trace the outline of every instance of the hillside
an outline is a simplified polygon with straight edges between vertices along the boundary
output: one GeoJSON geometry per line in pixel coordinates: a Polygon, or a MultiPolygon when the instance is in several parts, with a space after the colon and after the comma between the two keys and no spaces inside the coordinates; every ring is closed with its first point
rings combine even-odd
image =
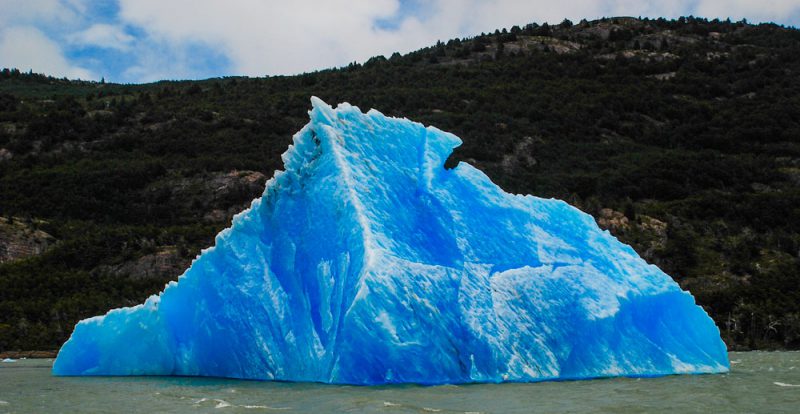
{"type": "Polygon", "coordinates": [[[561,198],[591,214],[602,225],[688,288],[716,321],[731,348],[800,348],[800,31],[776,26],[682,18],[677,20],[614,18],[588,22],[517,27],[467,39],[453,40],[403,56],[375,57],[364,63],[292,77],[230,78],[132,85],[71,81],[5,69],[0,79],[0,350],[55,349],[67,338],[76,320],[140,301],[174,279],[232,218],[262,191],[265,180],[283,165],[279,157],[306,119],[311,94],[333,103],[347,101],[364,109],[374,107],[388,115],[405,117],[455,133],[465,141],[448,162],[466,161],[483,170],[506,191],[561,198]]]}

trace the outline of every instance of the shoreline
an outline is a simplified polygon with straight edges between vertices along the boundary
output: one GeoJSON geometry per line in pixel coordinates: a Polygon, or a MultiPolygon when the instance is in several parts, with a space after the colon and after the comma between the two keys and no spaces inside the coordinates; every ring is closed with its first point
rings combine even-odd
{"type": "Polygon", "coordinates": [[[0,360],[8,358],[13,359],[20,359],[24,358],[29,359],[55,359],[58,353],[58,350],[38,350],[34,351],[8,351],[0,352],[0,360]]]}

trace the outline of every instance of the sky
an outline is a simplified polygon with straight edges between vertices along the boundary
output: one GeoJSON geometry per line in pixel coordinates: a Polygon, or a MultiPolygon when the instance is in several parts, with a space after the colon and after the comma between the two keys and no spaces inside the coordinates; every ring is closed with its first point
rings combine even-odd
{"type": "Polygon", "coordinates": [[[567,18],[573,21],[615,16],[638,16],[675,18],[683,15],[758,22],[774,22],[782,25],[800,27],[800,0],[378,0],[0,0],[0,66],[73,79],[100,80],[127,83],[142,83],[165,79],[196,79],[241,75],[251,76],[288,75],[347,65],[351,62],[363,62],[373,56],[408,52],[456,37],[466,37],[533,22],[558,23],[567,18]]]}

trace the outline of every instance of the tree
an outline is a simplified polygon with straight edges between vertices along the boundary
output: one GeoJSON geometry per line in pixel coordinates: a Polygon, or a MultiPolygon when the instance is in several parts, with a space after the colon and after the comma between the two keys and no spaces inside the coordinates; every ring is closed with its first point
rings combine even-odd
{"type": "Polygon", "coordinates": [[[535,35],[548,37],[551,36],[552,32],[550,26],[545,22],[535,30],[535,35]]]}

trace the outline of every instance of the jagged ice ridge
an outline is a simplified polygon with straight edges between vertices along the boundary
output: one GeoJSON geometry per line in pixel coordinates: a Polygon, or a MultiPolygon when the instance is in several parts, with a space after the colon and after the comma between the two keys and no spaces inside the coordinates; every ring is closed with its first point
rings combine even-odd
{"type": "Polygon", "coordinates": [[[315,97],[310,122],[293,137],[293,144],[282,156],[285,166],[267,183],[264,195],[235,217],[232,226],[217,235],[215,246],[203,251],[182,276],[143,304],[81,321],[61,350],[52,371],[57,375],[196,375],[256,379],[362,384],[410,382],[427,384],[514,381],[726,372],[729,368],[726,349],[712,320],[671,278],[596,225],[592,218],[562,201],[505,193],[480,171],[464,162],[445,170],[444,161],[461,142],[456,136],[403,119],[389,118],[372,109],[366,114],[345,102],[334,109],[315,97]]]}

